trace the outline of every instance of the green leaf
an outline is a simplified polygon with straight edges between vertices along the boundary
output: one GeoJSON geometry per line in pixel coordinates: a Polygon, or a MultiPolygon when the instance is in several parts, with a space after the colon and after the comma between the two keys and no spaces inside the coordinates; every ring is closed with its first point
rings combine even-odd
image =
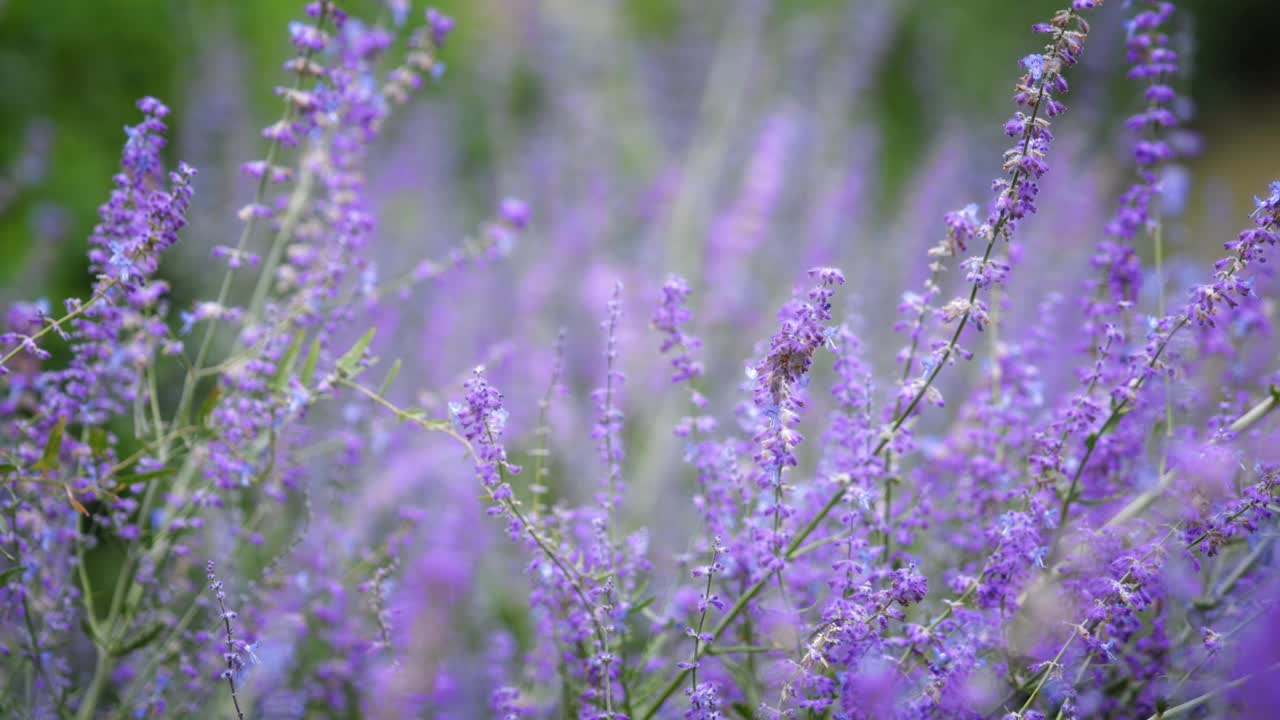
{"type": "Polygon", "coordinates": [[[430,418],[425,410],[417,409],[402,409],[397,414],[397,418],[402,421],[415,423],[430,431],[448,431],[452,426],[449,420],[430,418]]]}
{"type": "Polygon", "coordinates": [[[215,385],[210,391],[202,403],[197,420],[197,424],[201,426],[205,426],[208,419],[212,412],[216,407],[221,397],[221,386],[215,385]]]}
{"type": "Polygon", "coordinates": [[[19,469],[17,465],[10,463],[0,463],[0,475],[7,476],[16,473],[19,469]]]}
{"type": "Polygon", "coordinates": [[[310,387],[315,374],[319,359],[321,347],[319,338],[315,338],[311,344],[300,375],[300,380],[304,386],[310,387]]]}
{"type": "Polygon", "coordinates": [[[627,615],[634,615],[641,612],[656,600],[656,596],[649,596],[640,602],[632,606],[627,615]]]}
{"type": "Polygon", "coordinates": [[[132,641],[122,646],[115,649],[112,654],[116,657],[121,657],[147,645],[157,638],[166,628],[165,624],[158,622],[151,626],[138,637],[132,641]]]}
{"type": "Polygon", "coordinates": [[[100,457],[106,454],[108,442],[108,438],[106,430],[101,427],[94,427],[89,429],[88,438],[88,442],[94,456],[100,457]]]}
{"type": "Polygon", "coordinates": [[[386,391],[396,378],[401,368],[401,361],[398,357],[394,362],[386,377],[377,392],[378,395],[385,396],[386,391]]]}
{"type": "Polygon", "coordinates": [[[4,582],[26,569],[27,566],[19,565],[7,569],[3,571],[0,571],[0,582],[4,582]]]}
{"type": "Polygon", "coordinates": [[[294,336],[286,353],[279,363],[271,385],[278,392],[287,392],[289,384],[289,380],[292,375],[293,369],[296,364],[305,339],[303,331],[298,331],[294,336]]]}
{"type": "Polygon", "coordinates": [[[148,472],[122,475],[115,476],[115,481],[117,486],[129,485],[148,481],[173,474],[176,470],[172,468],[163,468],[158,470],[148,472]]]}
{"type": "Polygon", "coordinates": [[[348,352],[343,355],[337,362],[337,368],[340,373],[348,377],[352,377],[358,372],[360,363],[376,332],[376,328],[369,328],[355,343],[348,352]]]}
{"type": "Polygon", "coordinates": [[[1104,436],[1117,426],[1120,420],[1133,409],[1129,407],[1117,408],[1110,416],[1097,433],[1098,437],[1104,436]]]}
{"type": "Polygon", "coordinates": [[[51,431],[40,458],[31,468],[37,471],[47,471],[56,469],[60,466],[59,455],[67,420],[63,417],[59,419],[51,431]]]}

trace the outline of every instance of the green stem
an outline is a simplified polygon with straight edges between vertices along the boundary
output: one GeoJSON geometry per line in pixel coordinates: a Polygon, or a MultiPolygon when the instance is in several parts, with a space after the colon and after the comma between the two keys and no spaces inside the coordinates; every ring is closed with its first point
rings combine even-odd
{"type": "MultiPolygon", "coordinates": [[[[91,307],[103,298],[119,282],[118,278],[111,278],[87,301],[61,318],[47,325],[37,332],[29,337],[29,341],[33,343],[61,326],[85,313],[91,307]]],[[[26,343],[20,343],[0,359],[0,366],[4,366],[25,348],[26,343]]]]}
{"type": "MultiPolygon", "coordinates": [[[[1073,682],[1073,687],[1079,685],[1092,662],[1094,656],[1090,655],[1084,661],[1077,672],[1073,682]]],[[[1064,702],[1059,708],[1058,712],[1055,716],[1055,720],[1063,720],[1067,704],[1064,702]]]]}
{"type": "Polygon", "coordinates": [[[708,649],[706,655],[714,656],[740,654],[757,654],[771,652],[775,648],[751,645],[730,645],[726,646],[720,646],[708,649]]]}
{"type": "Polygon", "coordinates": [[[163,649],[172,645],[181,635],[195,618],[201,606],[194,598],[185,613],[170,630],[165,640],[157,645],[158,650],[139,674],[131,682],[129,690],[119,708],[117,714],[118,720],[126,720],[133,708],[133,703],[137,694],[146,684],[152,675],[166,659],[163,649]]]}
{"type": "MultiPolygon", "coordinates": [[[[953,614],[955,607],[962,605],[971,597],[976,590],[977,586],[976,580],[953,603],[949,604],[939,616],[929,623],[925,630],[926,635],[930,633],[953,614]]],[[[901,655],[898,660],[898,665],[902,665],[909,657],[913,646],[908,646],[901,655]]]]}
{"type": "Polygon", "coordinates": [[[539,403],[539,417],[537,427],[535,431],[536,447],[531,453],[533,460],[530,488],[532,515],[535,520],[540,516],[541,497],[545,492],[544,478],[548,473],[545,463],[550,454],[549,439],[551,433],[550,410],[555,391],[558,385],[563,360],[564,342],[564,332],[562,329],[557,340],[551,374],[546,393],[539,403]]]}
{"type": "MultiPolygon", "coordinates": [[[[1156,278],[1158,294],[1158,315],[1163,318],[1166,314],[1166,305],[1163,264],[1163,237],[1162,226],[1157,218],[1151,231],[1153,237],[1156,278]]],[[[1174,420],[1172,398],[1172,387],[1167,380],[1164,384],[1165,426],[1165,436],[1167,440],[1173,437],[1174,431],[1174,420]]],[[[1160,468],[1160,474],[1163,474],[1164,466],[1167,460],[1168,441],[1162,453],[1160,468]]]]}
{"type": "MultiPolygon", "coordinates": [[[[1113,527],[1135,518],[1153,504],[1168,488],[1174,476],[1168,472],[1161,476],[1157,485],[1135,497],[1131,502],[1106,521],[1104,528],[1113,527]]],[[[1244,432],[1263,419],[1280,404],[1280,387],[1273,386],[1268,397],[1255,405],[1230,424],[1227,429],[1233,434],[1237,435],[1244,432]]]]}
{"type": "MultiPolygon", "coordinates": [[[[218,325],[217,318],[211,318],[206,326],[194,363],[189,369],[182,390],[177,409],[173,417],[174,427],[183,422],[193,399],[196,385],[212,344],[218,325]]],[[[272,173],[272,167],[280,148],[280,143],[274,138],[269,141],[264,161],[264,170],[255,190],[253,204],[261,204],[265,197],[272,173]]],[[[235,249],[237,255],[243,253],[257,226],[257,214],[252,214],[246,220],[235,249]]],[[[224,305],[228,299],[236,267],[229,265],[223,276],[215,302],[219,306],[224,305]]],[[[329,3],[321,3],[321,12],[316,22],[316,29],[322,29],[328,19],[329,3]]],[[[295,107],[287,101],[281,122],[289,122],[294,118],[295,107]]],[[[293,86],[294,91],[300,90],[306,76],[299,71],[293,86]]],[[[303,66],[310,62],[314,51],[309,47],[302,56],[303,66]]]]}
{"type": "Polygon", "coordinates": [[[253,292],[246,316],[250,318],[257,317],[265,304],[271,285],[271,280],[280,261],[288,241],[292,236],[314,184],[314,172],[306,165],[290,197],[285,214],[274,237],[253,292]]]}
{"type": "MultiPolygon", "coordinates": [[[[711,561],[706,572],[707,578],[702,603],[702,607],[694,637],[694,657],[697,658],[700,654],[702,632],[704,628],[709,608],[707,600],[711,596],[712,582],[714,575],[714,568],[716,561],[716,548],[713,547],[711,561]]],[[[692,664],[690,685],[691,693],[697,693],[697,660],[693,660],[692,664]]]]}
{"type": "MultiPolygon", "coordinates": [[[[594,632],[604,652],[608,647],[607,636],[596,615],[594,606],[590,602],[579,580],[579,575],[542,536],[514,502],[509,499],[501,501],[501,507],[516,519],[521,528],[534,542],[547,558],[553,562],[569,582],[591,620],[594,632]]],[[[460,442],[476,462],[480,459],[469,441],[450,427],[446,421],[426,420],[413,413],[400,408],[371,390],[340,375],[335,382],[341,385],[357,391],[402,419],[410,421],[430,431],[444,432],[460,442]]],[[[498,463],[499,472],[504,482],[507,476],[506,464],[498,463]]],[[[489,490],[490,499],[494,499],[489,490]]]]}
{"type": "Polygon", "coordinates": [[[1280,663],[1276,663],[1259,672],[1248,674],[1190,700],[1152,715],[1146,720],[1161,720],[1165,718],[1177,717],[1189,713],[1203,705],[1222,693],[1245,683],[1259,675],[1273,671],[1280,667],[1280,663]]]}
{"type": "MultiPolygon", "coordinates": [[[[1129,406],[1128,398],[1117,402],[1097,433],[1093,434],[1086,443],[1086,450],[1076,468],[1060,509],[1058,520],[1050,546],[1049,557],[1056,557],[1059,545],[1064,534],[1071,506],[1076,498],[1081,478],[1086,467],[1102,437],[1119,423],[1129,406]]],[[[1173,327],[1161,341],[1147,365],[1147,369],[1153,369],[1175,335],[1190,322],[1184,316],[1173,327]]],[[[1143,384],[1143,377],[1139,376],[1130,381],[1134,394],[1138,392],[1143,384]]]]}
{"type": "Polygon", "coordinates": [[[94,674],[81,702],[76,716],[76,720],[92,720],[95,715],[98,700],[110,674],[113,665],[109,653],[99,645],[97,652],[97,659],[94,674]]]}

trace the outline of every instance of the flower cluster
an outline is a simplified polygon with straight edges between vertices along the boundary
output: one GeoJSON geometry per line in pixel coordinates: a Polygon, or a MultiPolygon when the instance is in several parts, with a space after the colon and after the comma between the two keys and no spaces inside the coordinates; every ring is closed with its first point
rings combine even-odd
{"type": "Polygon", "coordinates": [[[664,354],[675,351],[671,358],[672,373],[671,382],[678,383],[689,381],[701,376],[704,370],[702,364],[692,358],[692,353],[701,348],[701,340],[685,332],[681,326],[687,324],[692,317],[690,312],[685,306],[690,290],[686,281],[681,277],[673,275],[668,277],[662,288],[662,300],[653,313],[652,323],[654,328],[664,335],[660,350],[664,354]]]}
{"type": "Polygon", "coordinates": [[[764,499],[764,515],[771,523],[771,527],[757,530],[761,569],[772,570],[782,563],[782,549],[789,537],[784,525],[794,512],[785,504],[784,471],[799,464],[796,449],[804,439],[797,429],[805,402],[802,394],[816,352],[829,344],[832,297],[836,286],[845,284],[844,274],[834,268],[819,267],[810,270],[809,275],[818,282],[809,290],[805,301],[794,300],[783,307],[779,313],[780,330],[772,337],[767,354],[748,372],[753,384],[752,397],[758,422],[755,437],[756,485],[763,491],[770,491],[773,497],[764,499]]]}
{"type": "Polygon", "coordinates": [[[475,454],[477,476],[496,505],[489,511],[493,514],[501,514],[512,497],[511,486],[504,481],[505,472],[519,470],[508,465],[506,453],[501,441],[508,415],[503,406],[503,396],[486,381],[483,367],[477,367],[465,385],[467,392],[463,402],[449,405],[451,418],[461,434],[471,445],[475,454]]]}

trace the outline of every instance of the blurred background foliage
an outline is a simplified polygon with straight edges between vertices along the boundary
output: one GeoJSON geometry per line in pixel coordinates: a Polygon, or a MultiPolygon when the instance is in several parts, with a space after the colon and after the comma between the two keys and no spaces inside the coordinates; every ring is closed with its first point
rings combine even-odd
{"type": "MultiPolygon", "coordinates": [[[[88,234],[117,162],[123,126],[136,121],[135,98],[155,94],[174,106],[174,147],[197,146],[229,118],[189,116],[199,88],[191,82],[218,53],[233,53],[249,108],[234,109],[265,124],[277,108],[271,89],[284,78],[279,61],[287,56],[286,25],[299,14],[299,3],[283,0],[0,0],[0,159],[0,301],[43,295],[56,302],[87,287],[82,239],[88,234]]],[[[884,30],[882,59],[849,116],[879,129],[879,207],[887,212],[942,127],[956,124],[988,128],[1006,113],[1015,60],[1032,49],[1036,40],[1024,30],[1062,3],[1058,0],[896,0],[884,30]]],[[[722,33],[734,32],[738,10],[762,4],[751,0],[441,0],[435,4],[458,19],[459,30],[446,52],[450,78],[444,90],[463,118],[451,126],[457,136],[439,139],[460,150],[462,181],[486,185],[504,161],[502,134],[493,132],[495,112],[509,135],[533,126],[548,102],[544,68],[521,52],[522,22],[538,11],[588,23],[607,17],[613,33],[639,49],[689,41],[690,25],[711,43],[722,33]]],[[[1184,51],[1190,51],[1194,72],[1182,81],[1196,105],[1190,124],[1204,140],[1194,168],[1226,183],[1238,208],[1247,208],[1250,193],[1264,186],[1280,160],[1280,96],[1274,81],[1280,66],[1271,30],[1280,24],[1280,4],[1270,0],[1198,0],[1186,4],[1184,51]]],[[[848,0],[778,0],[769,4],[762,32],[768,41],[850,12],[848,0]]],[[[1073,122],[1091,124],[1097,133],[1109,132],[1127,109],[1131,91],[1113,78],[1116,91],[1090,97],[1091,113],[1073,122]]],[[[650,143],[668,141],[638,134],[619,166],[649,173],[656,163],[650,143]]],[[[680,69],[683,83],[715,82],[710,58],[698,55],[680,69]]],[[[588,58],[627,82],[631,58],[619,47],[620,58],[588,58]]],[[[1086,63],[1120,61],[1120,43],[1090,48],[1086,63]]],[[[345,2],[352,15],[374,17],[388,10],[376,0],[345,2]]],[[[626,113],[626,91],[619,91],[619,112],[626,113]]]]}

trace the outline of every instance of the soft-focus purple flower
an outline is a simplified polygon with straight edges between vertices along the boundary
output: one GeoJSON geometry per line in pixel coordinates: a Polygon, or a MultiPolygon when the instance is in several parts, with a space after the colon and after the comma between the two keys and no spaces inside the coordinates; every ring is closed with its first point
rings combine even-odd
{"type": "Polygon", "coordinates": [[[673,371],[671,378],[672,383],[688,382],[700,376],[704,369],[701,363],[692,358],[691,353],[701,348],[701,340],[685,332],[681,326],[687,324],[693,316],[685,305],[690,291],[685,279],[671,274],[661,289],[661,299],[653,315],[652,324],[663,336],[659,352],[666,354],[675,351],[670,360],[673,371]]]}

